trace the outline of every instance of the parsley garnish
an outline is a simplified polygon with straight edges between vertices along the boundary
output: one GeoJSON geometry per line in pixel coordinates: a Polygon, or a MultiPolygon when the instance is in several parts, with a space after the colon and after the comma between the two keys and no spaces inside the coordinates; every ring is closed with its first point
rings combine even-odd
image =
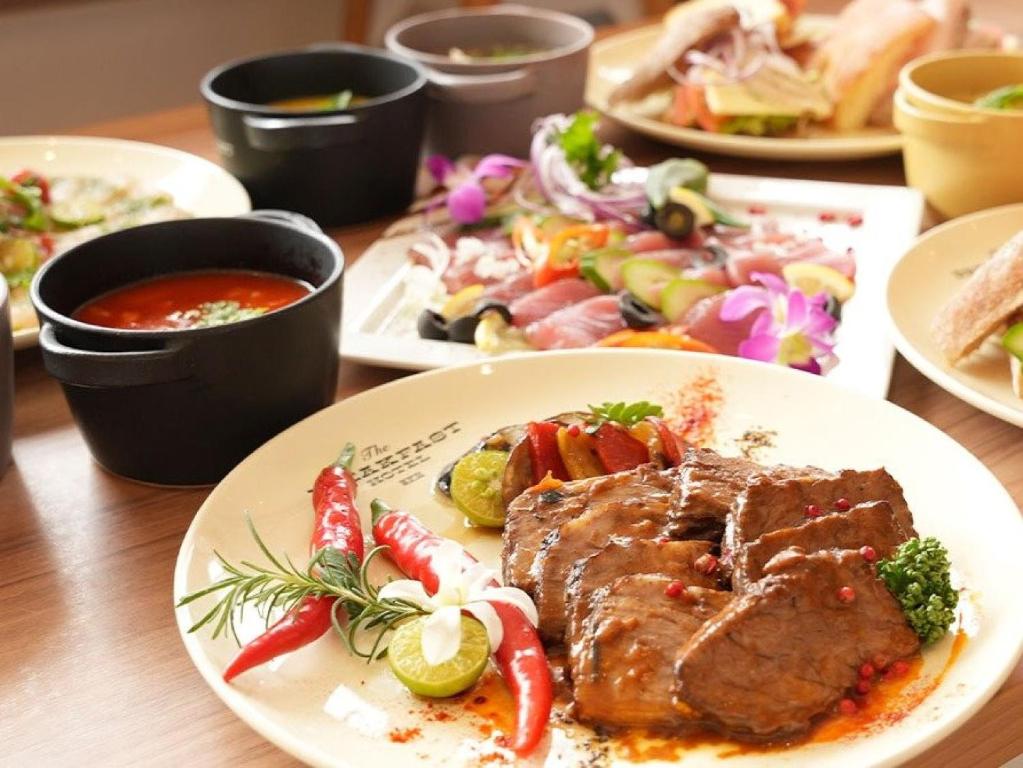
{"type": "Polygon", "coordinates": [[[611,422],[627,427],[631,427],[649,417],[659,417],[663,415],[663,410],[661,406],[645,401],[639,401],[634,403],[616,402],[605,402],[599,406],[589,405],[591,413],[590,422],[596,424],[611,422]]]}
{"type": "Polygon", "coordinates": [[[570,125],[557,136],[559,144],[565,154],[566,159],[581,179],[590,189],[597,190],[608,184],[614,171],[618,168],[621,156],[619,151],[601,143],[594,132],[599,117],[594,111],[581,111],[575,114],[570,125]]]}

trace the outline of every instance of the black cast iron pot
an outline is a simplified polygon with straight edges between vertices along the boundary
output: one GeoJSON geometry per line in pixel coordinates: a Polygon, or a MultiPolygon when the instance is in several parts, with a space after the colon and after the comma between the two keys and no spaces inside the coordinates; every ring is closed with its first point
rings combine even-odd
{"type": "Polygon", "coordinates": [[[206,101],[223,163],[245,185],[256,207],[281,208],[307,214],[324,227],[357,223],[405,209],[413,199],[425,122],[427,80],[420,65],[390,53],[348,44],[326,44],[314,48],[236,61],[215,68],[201,80],[200,91],[206,101]],[[348,89],[368,100],[344,110],[298,112],[266,106],[270,102],[295,97],[338,93],[348,89]]]}
{"type": "Polygon", "coordinates": [[[42,324],[40,344],[46,369],[61,383],[72,412],[96,460],[112,472],[140,481],[171,485],[202,485],[216,482],[251,451],[288,426],[333,402],[337,379],[343,260],[340,248],[309,221],[286,224],[258,212],[245,217],[194,219],[151,224],[109,234],[75,247],[42,267],[30,291],[42,324]],[[310,283],[314,292],[285,308],[251,319],[217,327],[160,331],[124,330],[94,326],[71,319],[71,314],[85,302],[115,288],[160,275],[210,269],[245,269],[290,276],[310,283]]]}

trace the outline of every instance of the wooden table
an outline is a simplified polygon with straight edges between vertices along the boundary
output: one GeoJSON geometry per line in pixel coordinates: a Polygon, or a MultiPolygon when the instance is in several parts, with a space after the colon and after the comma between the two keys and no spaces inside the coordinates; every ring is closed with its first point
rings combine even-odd
{"type": "MultiPolygon", "coordinates": [[[[132,483],[107,474],[92,461],[56,382],[45,374],[37,349],[17,353],[14,463],[0,483],[0,765],[48,765],[72,761],[85,765],[221,765],[282,766],[296,763],[248,728],[212,695],[191,664],[178,637],[171,602],[173,568],[181,538],[208,491],[159,489],[132,483]]],[[[1018,501],[1023,500],[1023,460],[1018,451],[1020,431],[953,398],[929,382],[900,358],[896,363],[890,399],[947,432],[987,464],[1018,501]]],[[[962,729],[910,764],[915,767],[980,768],[998,765],[1023,752],[1023,664],[991,702],[962,729]]],[[[203,109],[197,106],[79,129],[80,133],[135,139],[164,144],[215,159],[215,149],[203,109]]],[[[789,164],[710,158],[714,170],[764,175],[895,184],[905,183],[899,158],[843,164],[789,164]]],[[[338,390],[339,399],[401,376],[401,372],[344,363],[338,390]]],[[[351,263],[383,229],[386,221],[333,232],[351,263]]],[[[608,137],[644,164],[677,153],[674,149],[609,130],[608,137]]],[[[1008,16],[1009,4],[993,3],[1008,16]]]]}

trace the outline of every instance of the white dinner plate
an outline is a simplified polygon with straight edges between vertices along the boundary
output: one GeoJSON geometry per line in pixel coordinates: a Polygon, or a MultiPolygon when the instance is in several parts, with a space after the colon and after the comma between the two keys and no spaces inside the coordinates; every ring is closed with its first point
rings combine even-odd
{"type": "MultiPolygon", "coordinates": [[[[853,248],[857,259],[856,294],[843,305],[842,321],[836,333],[838,364],[827,376],[842,385],[882,399],[888,393],[894,352],[883,317],[883,281],[891,265],[919,233],[924,203],[919,191],[903,187],[767,178],[711,173],[709,194],[719,205],[747,219],[749,206],[762,206],[788,230],[808,232],[821,237],[834,249],[853,248]],[[853,229],[844,222],[853,214],[862,216],[862,225],[853,229]],[[835,223],[821,223],[820,213],[834,214],[835,223]]],[[[414,370],[425,370],[490,358],[472,345],[422,339],[417,335],[414,312],[395,312],[401,304],[408,266],[408,246],[421,236],[414,234],[377,241],[346,272],[341,357],[369,364],[414,370]]]]}
{"type": "MultiPolygon", "coordinates": [[[[0,138],[0,174],[12,174],[26,167],[48,176],[72,175],[111,176],[138,183],[146,192],[165,192],[171,195],[175,206],[196,217],[233,216],[251,211],[249,197],[241,183],[221,167],[200,157],[175,149],[141,142],[91,137],[59,136],[16,136],[0,138]]],[[[15,350],[35,345],[38,337],[38,328],[27,328],[13,332],[15,350]]]]}
{"type": "Polygon", "coordinates": [[[934,316],[964,283],[971,271],[1014,235],[1023,229],[1023,204],[1015,204],[979,212],[950,221],[927,232],[904,255],[893,267],[887,283],[887,309],[897,348],[922,374],[953,395],[998,418],[1023,427],[1023,402],[1012,392],[1008,357],[994,336],[979,349],[954,367],[947,363],[930,334],[930,325],[934,316]]]}
{"type": "MultiPolygon", "coordinates": [[[[681,764],[691,767],[870,766],[897,765],[962,726],[999,687],[1019,659],[1023,638],[1023,613],[1019,609],[1019,586],[1023,581],[1023,520],[1008,493],[978,460],[941,431],[888,402],[846,391],[821,377],[737,359],[653,350],[590,350],[552,354],[532,354],[427,373],[388,384],[343,401],[299,423],[254,452],[217,486],[198,512],[182,544],[175,571],[174,599],[203,587],[221,574],[214,549],[230,561],[263,561],[245,528],[246,512],[272,550],[305,561],[312,522],[309,490],[320,468],[332,461],[346,440],[358,445],[359,503],[367,526],[369,501],[377,496],[417,514],[436,532],[462,541],[478,558],[499,569],[500,533],[466,527],[459,513],[430,494],[435,472],[493,429],[606,400],[652,400],[663,404],[669,416],[680,416],[682,402],[698,389],[704,404],[716,401],[712,446],[731,453],[749,429],[774,434],[756,458],[764,462],[812,463],[828,469],[886,467],[903,486],[920,534],[938,536],[949,548],[956,577],[962,582],[963,630],[968,636],[957,659],[937,678],[951,656],[952,634],[926,650],[923,671],[904,693],[923,700],[896,722],[838,740],[720,759],[721,744],[688,747],[681,764]]],[[[176,613],[185,646],[206,683],[236,714],[266,738],[303,761],[318,766],[472,766],[494,752],[494,737],[481,733],[482,719],[459,703],[428,704],[405,691],[384,662],[369,664],[349,656],[333,633],[269,665],[246,673],[229,686],[219,676],[237,649],[232,640],[185,631],[209,606],[203,600],[176,613]]],[[[528,766],[582,765],[587,731],[555,722],[528,766]]],[[[239,630],[244,641],[260,632],[261,620],[250,611],[239,630]]],[[[612,764],[629,765],[609,743],[612,764]]]]}
{"type": "MultiPolygon", "coordinates": [[[[658,24],[617,34],[594,44],[591,50],[586,96],[588,104],[633,130],[664,142],[697,150],[732,156],[795,161],[850,160],[894,154],[901,150],[901,138],[894,128],[869,128],[856,132],[839,133],[821,128],[811,137],[782,138],[718,134],[694,128],[685,128],[660,120],[655,115],[667,105],[635,104],[621,104],[610,108],[606,100],[613,88],[628,78],[635,67],[652,48],[661,34],[662,26],[658,24]]],[[[809,14],[800,18],[800,24],[807,34],[813,35],[833,25],[834,17],[809,14]]]]}

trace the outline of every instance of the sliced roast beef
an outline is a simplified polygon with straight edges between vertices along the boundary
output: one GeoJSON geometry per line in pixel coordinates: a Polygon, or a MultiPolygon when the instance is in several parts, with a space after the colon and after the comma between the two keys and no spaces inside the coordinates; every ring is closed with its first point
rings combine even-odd
{"type": "Polygon", "coordinates": [[[702,541],[675,541],[661,537],[653,539],[634,539],[613,537],[605,547],[593,554],[574,563],[568,576],[566,591],[567,611],[566,644],[571,645],[580,639],[583,621],[589,612],[590,598],[597,590],[610,584],[623,575],[644,573],[666,575],[681,581],[686,585],[715,589],[720,588],[716,574],[716,560],[710,557],[711,542],[702,541]]]}
{"type": "Polygon", "coordinates": [[[608,476],[568,482],[555,491],[526,490],[512,500],[508,507],[503,535],[503,571],[505,584],[521,588],[532,594],[536,585],[530,573],[534,560],[546,536],[565,522],[591,510],[609,510],[612,514],[617,507],[639,505],[652,511],[659,509],[666,513],[672,481],[673,471],[661,472],[650,466],[644,466],[636,469],[608,476]]]}
{"type": "Polygon", "coordinates": [[[569,574],[575,563],[603,549],[613,536],[647,539],[664,534],[664,527],[667,521],[667,507],[665,503],[646,504],[643,498],[632,500],[623,500],[613,505],[602,505],[589,508],[582,514],[548,533],[530,571],[535,584],[534,597],[539,617],[538,628],[542,638],[549,643],[562,643],[568,622],[566,586],[569,574]]]}
{"type": "Polygon", "coordinates": [[[608,727],[675,728],[687,724],[687,715],[675,708],[672,698],[673,669],[678,648],[711,617],[723,609],[731,599],[731,593],[692,587],[673,597],[666,591],[673,578],[662,575],[639,574],[624,576],[594,593],[591,600],[591,610],[584,622],[579,641],[570,648],[570,666],[574,691],[575,714],[581,721],[608,727]]]}
{"type": "Polygon", "coordinates": [[[815,717],[828,711],[857,680],[859,667],[866,661],[901,659],[917,651],[919,642],[896,601],[857,550],[828,550],[806,555],[793,548],[779,553],[765,568],[765,576],[693,635],[678,654],[675,691],[678,702],[692,708],[713,726],[733,737],[760,740],[783,738],[805,731],[815,717]],[[852,600],[844,600],[839,591],[846,586],[853,590],[852,600]]]}
{"type": "Polygon", "coordinates": [[[784,528],[766,533],[736,551],[733,557],[732,586],[736,592],[743,592],[762,577],[764,567],[774,555],[790,547],[798,547],[808,553],[829,549],[858,549],[868,545],[874,549],[878,557],[887,557],[902,543],[909,538],[896,519],[889,502],[879,501],[856,506],[843,514],[832,514],[812,519],[797,527],[784,528]]]}
{"type": "Polygon", "coordinates": [[[762,475],[774,478],[792,477],[797,478],[827,476],[826,472],[812,467],[800,468],[781,465],[767,467],[741,457],[726,457],[708,449],[691,448],[686,452],[679,470],[679,481],[673,490],[670,509],[672,529],[675,535],[687,538],[700,538],[719,539],[724,529],[728,515],[736,499],[743,491],[751,477],[762,475]]]}
{"type": "Polygon", "coordinates": [[[908,537],[916,536],[911,515],[899,484],[885,469],[867,471],[843,470],[836,474],[826,476],[784,477],[768,474],[753,477],[737,500],[727,523],[723,546],[734,553],[743,545],[770,531],[802,525],[814,517],[847,510],[849,506],[835,506],[841,500],[853,505],[874,501],[885,501],[889,503],[896,519],[908,537]]]}

